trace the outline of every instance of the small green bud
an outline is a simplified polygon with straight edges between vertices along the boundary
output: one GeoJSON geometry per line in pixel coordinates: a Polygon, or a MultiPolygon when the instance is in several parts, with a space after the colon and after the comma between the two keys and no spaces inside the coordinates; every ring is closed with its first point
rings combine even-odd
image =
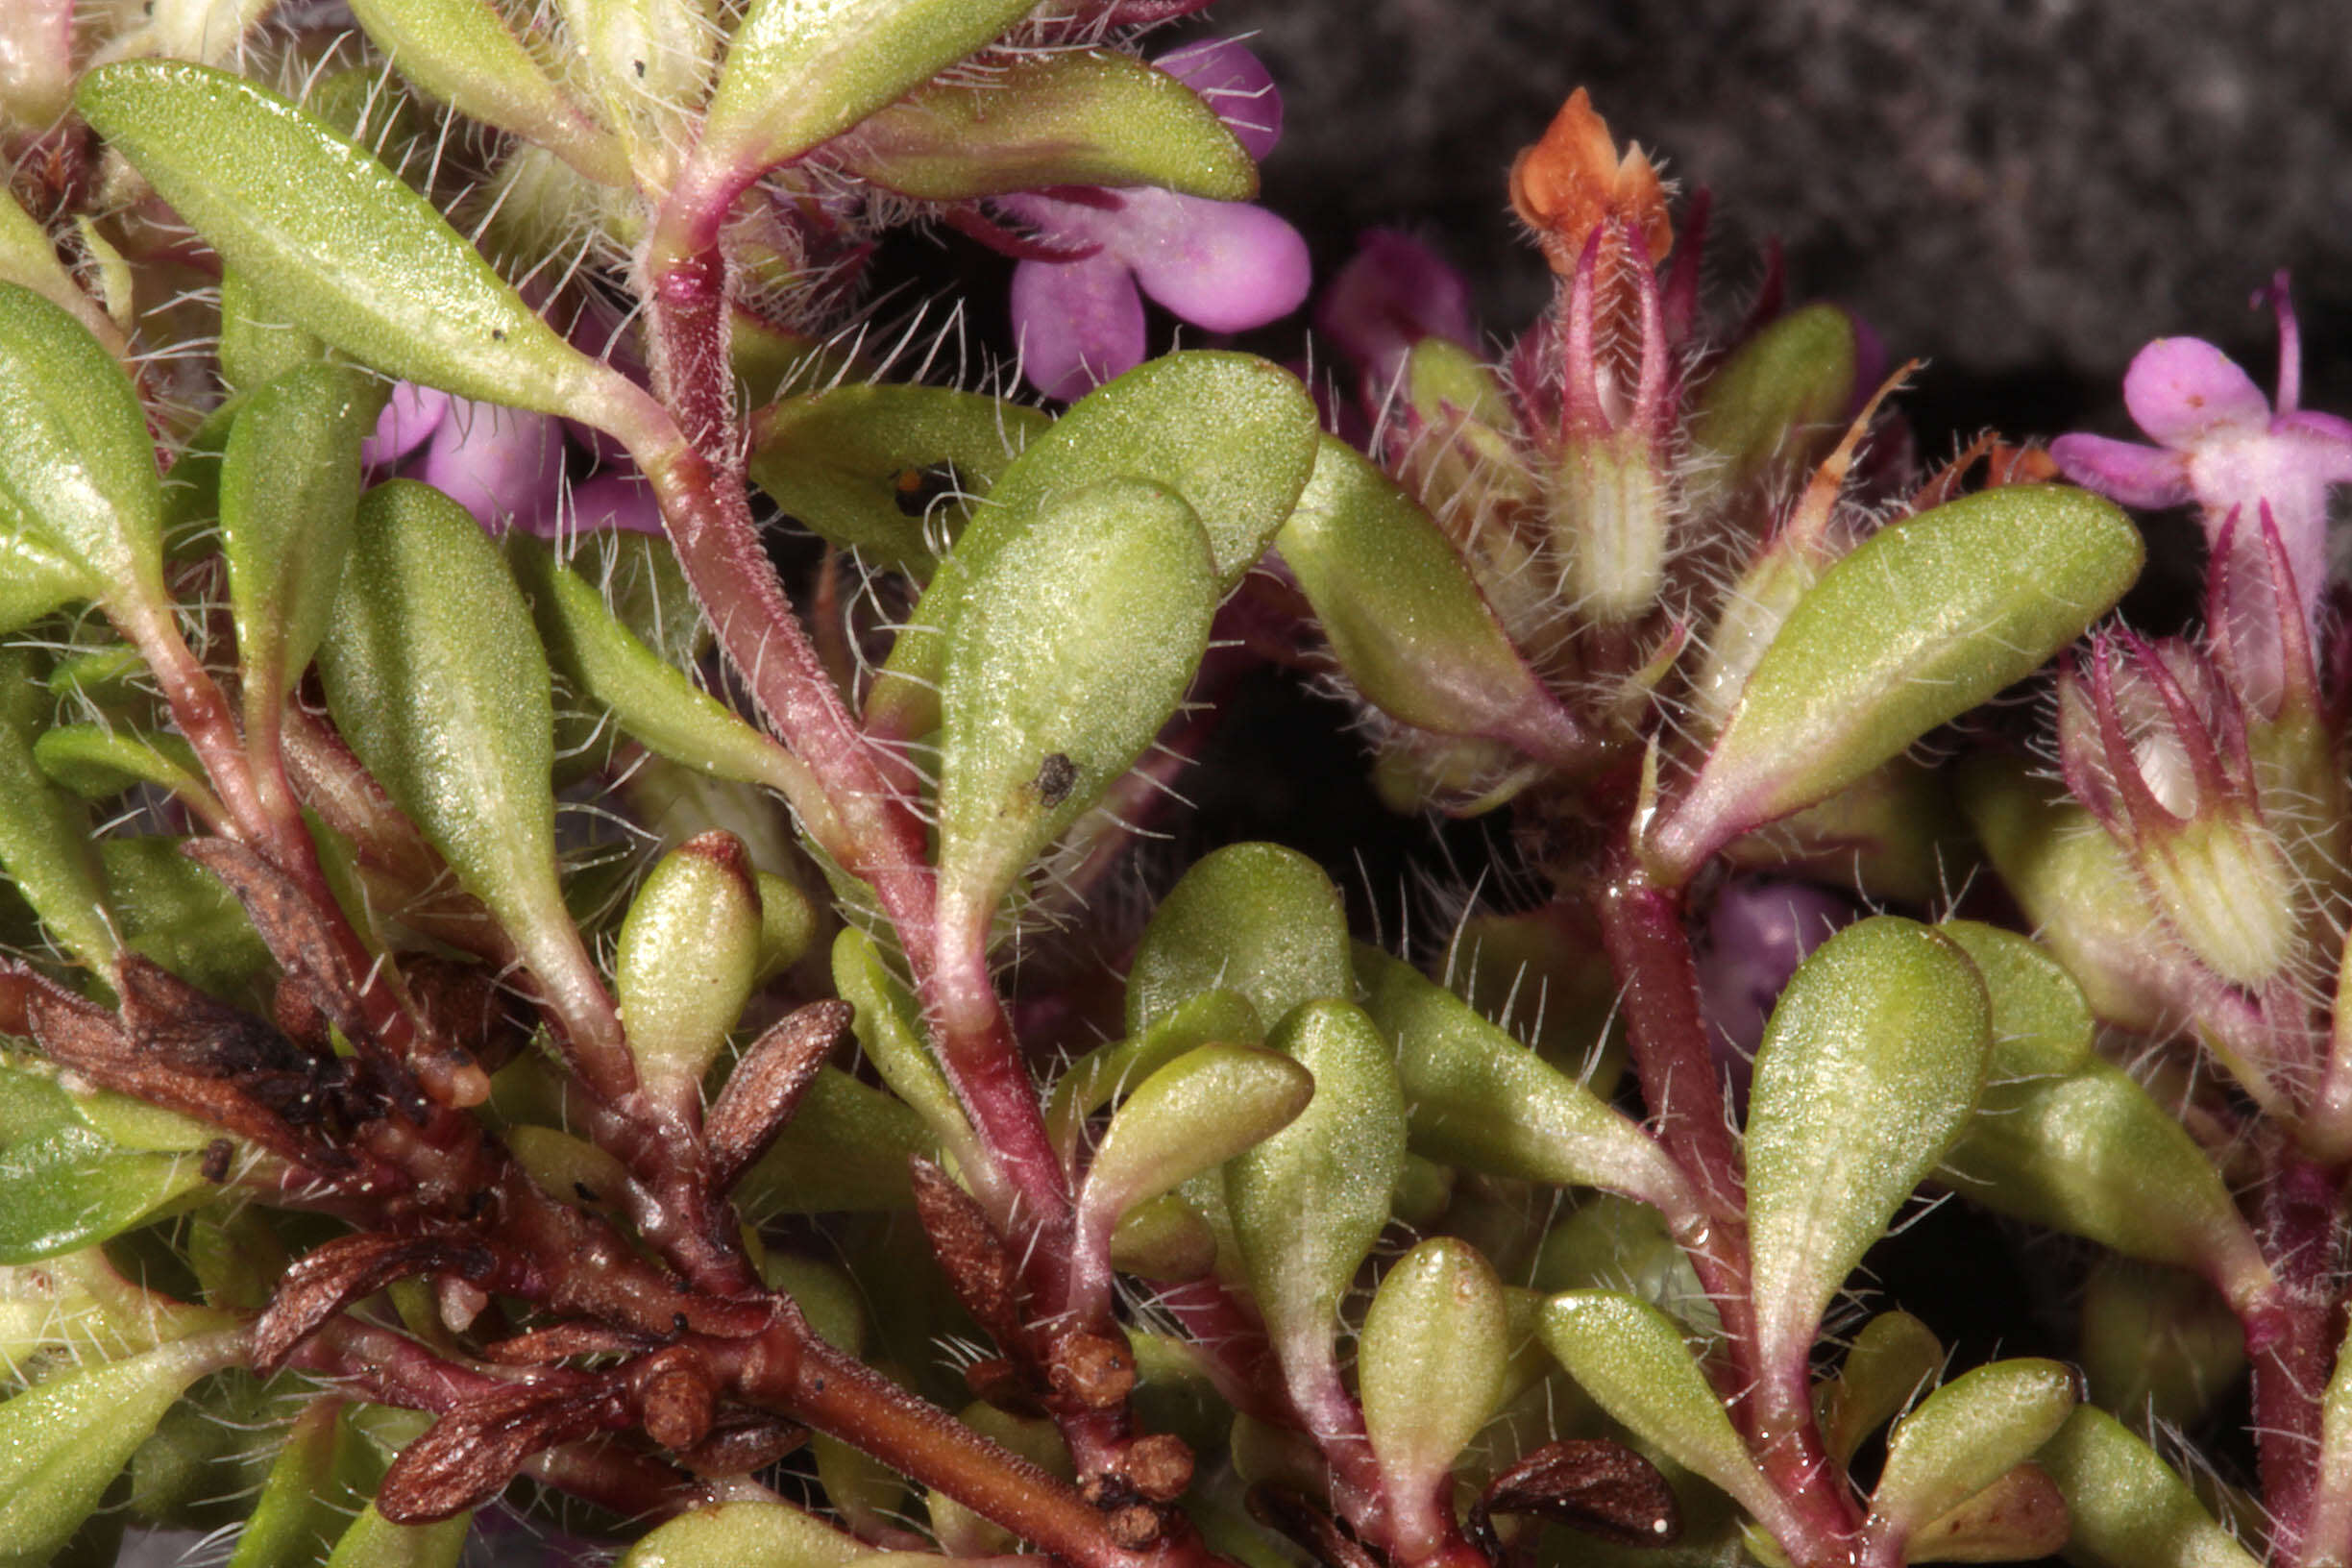
{"type": "Polygon", "coordinates": [[[690,839],[658,862],[629,908],[619,938],[616,978],[622,1018],[642,1082],[664,1096],[695,1102],[701,1079],[735,1025],[751,992],[759,966],[762,927],[759,898],[744,845],[730,833],[715,832],[690,839]]]}

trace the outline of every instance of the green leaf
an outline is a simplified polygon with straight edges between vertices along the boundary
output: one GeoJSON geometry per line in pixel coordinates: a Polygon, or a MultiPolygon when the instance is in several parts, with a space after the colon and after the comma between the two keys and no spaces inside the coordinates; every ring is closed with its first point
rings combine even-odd
{"type": "Polygon", "coordinates": [[[248,686],[247,713],[276,702],[306,671],[325,635],[349,551],[361,487],[360,452],[384,400],[380,382],[350,367],[316,363],[297,367],[251,392],[231,429],[219,474],[219,518],[240,671],[248,686]]]}
{"type": "Polygon", "coordinates": [[[932,84],[869,117],[840,152],[844,164],[876,184],[918,199],[952,201],[1063,185],[1110,186],[1152,185],[1219,201],[1247,201],[1258,193],[1257,170],[1232,132],[1197,94],[1176,79],[1115,50],[1064,50],[1016,61],[983,84],[932,84]]]}
{"type": "Polygon", "coordinates": [[[1334,1346],[1339,1302],[1388,1219],[1389,1204],[1406,1154],[1406,1107],[1389,1048],[1365,1014],[1348,1002],[1327,999],[1306,1002],[1285,1017],[1268,1044],[1286,1052],[1312,1075],[1313,1094],[1304,1112],[1284,1130],[1233,1160],[1225,1167],[1225,1190],[1252,1291],[1293,1391],[1335,1378],[1334,1346]]]}
{"type": "Polygon", "coordinates": [[[1577,1383],[1611,1417],[1678,1464],[1716,1484],[1776,1534],[1788,1521],[1789,1508],[1751,1457],[1674,1321],[1649,1303],[1614,1291],[1583,1290],[1554,1295],[1538,1314],[1538,1335],[1577,1383]]]}
{"type": "Polygon", "coordinates": [[[550,660],[578,693],[608,710],[621,728],[657,753],[718,777],[779,788],[796,772],[791,757],[694,683],[674,658],[699,630],[692,619],[681,629],[676,610],[666,606],[661,634],[673,647],[657,652],[617,615],[599,589],[556,558],[543,543],[517,532],[506,538],[507,555],[527,596],[550,660]]]}
{"type": "Polygon", "coordinates": [[[1891,1430],[1884,1467],[1873,1495],[1866,1533],[1874,1539],[1899,1543],[2029,1458],[2063,1427],[2079,1401],[2077,1375],[2069,1367],[2048,1360],[2018,1359],[1979,1366],[1937,1389],[1891,1430]]]}
{"type": "Polygon", "coordinates": [[[1731,354],[1708,379],[1697,397],[1691,427],[1692,453],[1690,501],[1699,506],[1728,496],[1776,470],[1785,475],[1814,457],[1850,414],[1859,355],[1853,319],[1835,306],[1816,305],[1780,316],[1731,354]]]}
{"type": "Polygon", "coordinates": [[[992,555],[1052,502],[1112,478],[1145,479],[1173,492],[1189,505],[1209,540],[1217,578],[1228,592],[1260,557],[1299,499],[1316,460],[1320,430],[1313,402],[1293,375],[1255,355],[1188,350],[1146,362],[1088,394],[1029,444],[990,491],[991,507],[942,564],[894,644],[867,709],[895,733],[916,737],[937,726],[937,700],[931,690],[944,662],[945,638],[960,605],[992,555]]]}
{"type": "Polygon", "coordinates": [[[1213,1042],[1244,1045],[1262,1044],[1265,1034],[1255,1008],[1237,992],[1209,991],[1174,1008],[1138,1035],[1102,1046],[1072,1063],[1057,1079],[1048,1099],[1045,1117],[1051,1140],[1069,1158],[1088,1117],[1187,1052],[1213,1042]]]}
{"type": "Polygon", "coordinates": [[[1228,845],[1199,859],[1161,902],[1136,952],[1128,977],[1126,1022],[1130,1034],[1142,1033],[1196,997],[1213,991],[1236,992],[1252,1003],[1258,1018],[1277,1025],[1296,1008],[1314,998],[1350,998],[1355,994],[1345,914],[1337,891],[1311,859],[1278,845],[1253,843],[1228,845]]]}
{"type": "Polygon", "coordinates": [[[1899,1311],[1875,1314],[1855,1337],[1835,1380],[1818,1386],[1816,1396],[1825,1446],[1840,1464],[1848,1464],[1871,1433],[1908,1406],[1934,1379],[1945,1365],[1946,1352],[1934,1333],[1921,1319],[1899,1311]]]}
{"type": "Polygon", "coordinates": [[[760,410],[750,421],[748,476],[787,513],[836,545],[856,550],[870,562],[927,578],[944,543],[962,528],[999,476],[1052,421],[1040,410],[952,388],[903,384],[854,384],[785,398],[760,410]],[[952,486],[934,503],[926,501],[926,484],[936,477],[952,486]]]}
{"type": "Polygon", "coordinates": [[[223,381],[235,393],[249,392],[279,377],[323,359],[326,348],[315,336],[277,318],[259,299],[241,272],[224,268],[221,284],[221,335],[218,353],[223,381]]]}
{"type": "Polygon", "coordinates": [[[139,784],[150,784],[190,802],[219,810],[192,748],[179,736],[167,733],[136,734],[95,723],[63,724],[43,731],[33,745],[34,762],[50,780],[87,800],[108,800],[139,784]]]}
{"type": "Polygon", "coordinates": [[[380,371],[489,403],[591,419],[610,399],[617,374],[572,348],[541,319],[431,205],[349,138],[249,79],[184,61],[141,59],[102,66],[85,75],[76,94],[82,112],[252,287],[272,313],[380,371]]]}
{"type": "Polygon", "coordinates": [[[1203,657],[1217,596],[1205,538],[1188,506],[1163,489],[1134,480],[1107,480],[1054,504],[992,556],[976,577],[949,636],[943,689],[938,850],[940,924],[966,942],[981,942],[998,902],[1034,860],[1128,770],[1174,712],[1203,657]]]}
{"type": "Polygon", "coordinates": [[[126,1360],[62,1372],[0,1403],[0,1568],[38,1568],[72,1536],[112,1481],[187,1386],[238,1355],[237,1336],[223,1335],[181,1340],[126,1360]]]}
{"type": "Polygon", "coordinates": [[[339,1401],[323,1396],[310,1404],[293,1423],[226,1568],[306,1568],[320,1561],[347,1524],[344,1516],[334,1510],[328,1500],[336,1440],[339,1401]]]}
{"type": "Polygon", "coordinates": [[[162,603],[162,492],[143,410],[120,363],[71,315],[39,295],[13,284],[0,283],[0,501],[30,532],[29,542],[78,568],[87,588],[118,612],[133,604],[152,607],[162,603]]]}
{"type": "Polygon", "coordinates": [[[2093,1057],[2095,1019],[2079,988],[2055,960],[2028,938],[1977,921],[1953,919],[1941,922],[1935,929],[1966,952],[1985,985],[1990,1007],[1993,1046],[1988,1062],[1988,1085],[1997,1087],[2006,1081],[2062,1074],[2086,1065],[2093,1057]]]}
{"type": "Polygon", "coordinates": [[[615,185],[631,183],[626,158],[618,143],[584,114],[487,0],[352,0],[353,15],[402,74],[427,93],[468,116],[555,153],[582,173],[615,185]]]}
{"type": "Polygon", "coordinates": [[[1366,993],[1365,1007],[1384,1036],[1396,1041],[1398,1070],[1410,1113],[1411,1140],[1416,1151],[1433,1160],[1497,1176],[1560,1186],[1598,1187],[1624,1193],[1688,1220],[1697,1201],[1685,1178],[1664,1150],[1626,1115],[1492,1024],[1458,996],[1375,948],[1358,946],[1355,965],[1366,993]]]}
{"type": "Polygon", "coordinates": [[[326,1562],[326,1568],[457,1568],[471,1529],[471,1511],[427,1525],[404,1526],[385,1520],[371,1501],[345,1531],[326,1562]]]}
{"type": "Polygon", "coordinates": [[[182,839],[153,836],[101,841],[97,850],[110,902],[125,945],[203,989],[230,997],[239,995],[241,987],[272,967],[272,957],[239,902],[217,878],[181,853],[182,839]]]}
{"type": "Polygon", "coordinates": [[[2132,1258],[2196,1269],[2242,1307],[2270,1288],[2271,1274],[2222,1177],[2208,1155],[2177,1121],[2121,1068],[2096,1059],[2066,1074],[2000,1083],[1988,1090],[1982,1107],[1946,1155],[1936,1178],[1965,1196],[2011,1215],[2094,1240],[2132,1258]]]}
{"type": "Polygon", "coordinates": [[[35,759],[37,738],[50,722],[54,705],[26,650],[0,649],[0,866],[54,939],[79,961],[99,970],[110,968],[118,946],[91,842],[91,827],[85,805],[47,777],[35,759]]]}
{"type": "Polygon", "coordinates": [[[1300,1064],[1279,1053],[1243,1044],[1211,1043],[1197,1046],[1151,1074],[1129,1095],[1096,1147],[1080,1198],[1079,1225],[1082,1237],[1104,1235],[1119,1216],[1273,1136],[1296,1118],[1317,1090],[1315,1079],[1300,1064]]]}
{"type": "Polygon", "coordinates": [[[2073,1527],[2066,1551],[2070,1561],[2095,1568],[2256,1568],[2257,1559],[2212,1517],[2180,1476],[2113,1417],[2091,1407],[2081,1407],[2040,1454],[2040,1461],[2066,1496],[2073,1527]]]}
{"type": "Polygon", "coordinates": [[[2119,507],[2087,492],[2055,486],[2011,486],[1970,496],[1889,526],[1832,565],[1799,601],[1760,659],[1697,779],[1647,844],[1662,873],[1678,882],[1733,836],[1820,801],[1898,755],[1926,731],[1980,704],[2035,670],[2112,606],[2136,576],[2145,553],[2137,529],[2119,507]]]}
{"type": "Polygon", "coordinates": [[[72,1097],[55,1083],[0,1059],[0,1265],[25,1263],[72,1252],[110,1238],[182,1205],[190,1194],[210,1191],[199,1159],[187,1155],[121,1151],[78,1113],[72,1097]]]}
{"type": "Polygon", "coordinates": [[[743,1568],[755,1562],[765,1568],[836,1568],[869,1553],[861,1542],[809,1514],[782,1503],[738,1502],[705,1506],[668,1522],[642,1537],[621,1560],[620,1568],[743,1568]]]}
{"type": "Polygon", "coordinates": [[[1399,722],[1440,734],[1489,739],[1512,745],[1528,755],[1566,766],[1582,760],[1593,743],[1547,690],[1511,643],[1465,562],[1427,511],[1384,474],[1336,437],[1324,436],[1311,479],[1275,539],[1349,679],[1369,701],[1399,722]]]}
{"type": "Polygon", "coordinates": [[[2147,939],[2158,919],[2124,851],[2060,785],[2032,775],[2023,760],[1982,754],[1969,759],[1959,768],[1959,802],[1995,870],[2046,946],[2081,988],[2097,1017],[2134,1033],[2155,1034],[2167,1019],[2166,1003],[2153,972],[2168,961],[2147,939]]]}
{"type": "Polygon", "coordinates": [[[989,1169],[985,1155],[953,1090],[925,1043],[919,1006],[889,968],[872,939],[854,927],[845,927],[834,941],[832,964],[836,993],[856,1008],[854,1027],[862,1048],[889,1088],[922,1119],[937,1139],[968,1173],[989,1169]]]}
{"type": "Polygon", "coordinates": [[[13,502],[0,499],[0,635],[12,634],[65,604],[94,597],[95,589],[87,573],[34,527],[13,502]]]}
{"type": "Polygon", "coordinates": [[[1430,1502],[1449,1479],[1456,1459],[1476,1436],[1501,1402],[1511,1341],[1504,1286],[1485,1258],[1474,1247],[1454,1237],[1436,1237],[1413,1247],[1385,1273],[1367,1311],[1358,1348],[1359,1387],[1365,1427],[1393,1506],[1411,1510],[1399,1522],[1425,1551],[1437,1544],[1430,1502]]]}
{"type": "Polygon", "coordinates": [[[1961,949],[1921,924],[1879,916],[1847,927],[1808,957],[1780,996],[1756,1057],[1747,1130],[1749,1213],[1759,1359],[1767,1365],[1803,1365],[1823,1312],[1868,1250],[1962,1128],[1981,1092],[1989,1045],[1990,1011],[1983,984],[1961,949]]]}
{"type": "Polygon", "coordinates": [[[319,663],[331,713],[360,760],[446,859],[460,883],[495,914],[558,1006],[593,1005],[603,994],[562,901],[555,858],[550,673],[526,606],[490,541],[464,507],[425,484],[396,480],[369,492],[359,506],[351,556],[319,663]]]}
{"type": "Polygon", "coordinates": [[[733,35],[708,110],[695,166],[717,176],[730,193],[772,165],[798,156],[842,133],[995,38],[1030,11],[1035,0],[753,0],[733,35]]]}

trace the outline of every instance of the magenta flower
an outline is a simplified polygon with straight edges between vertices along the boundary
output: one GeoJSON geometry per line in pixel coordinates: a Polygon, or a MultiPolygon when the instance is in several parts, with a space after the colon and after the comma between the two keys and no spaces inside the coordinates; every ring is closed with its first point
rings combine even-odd
{"type": "Polygon", "coordinates": [[[493,534],[514,527],[543,537],[615,527],[660,532],[659,507],[648,483],[631,469],[608,467],[576,483],[567,483],[570,454],[566,423],[553,417],[471,401],[404,381],[396,386],[374,433],[362,446],[362,460],[379,473],[423,479],[459,502],[493,534]]]}
{"type": "Polygon", "coordinates": [[[1774,1006],[1800,964],[1812,950],[1858,916],[1850,900],[1813,884],[1745,875],[1728,882],[1718,896],[1698,944],[1701,1002],[1711,1052],[1744,1103],[1753,1058],[1774,1006]]]}
{"type": "Polygon", "coordinates": [[[1474,351],[1480,346],[1469,309],[1467,280],[1431,248],[1398,230],[1373,229],[1359,236],[1357,254],[1342,267],[1320,297],[1315,313],[1315,326],[1360,371],[1367,401],[1377,407],[1396,387],[1412,346],[1426,337],[1439,337],[1474,351]]]}
{"type": "MultiPolygon", "coordinates": [[[[2299,409],[2300,355],[2297,327],[2283,271],[2254,301],[2274,306],[2280,334],[2280,364],[2275,406],[2242,369],[2209,342],[2193,338],[2158,338],[2137,355],[2122,383],[2126,407],[2152,446],[2075,433],[2053,442],[2051,453],[2070,478],[2127,505],[2152,508],[2197,502],[2210,545],[2217,551],[2234,517],[2230,551],[2238,559],[2214,565],[2248,580],[2268,580],[2262,518],[2266,508],[2282,544],[2309,635],[2325,589],[2327,509],[2331,485],[2352,481],[2352,421],[2299,409]]],[[[2241,662],[2252,673],[2276,662],[2262,650],[2240,647],[2241,662]]],[[[2233,641],[2247,635],[2247,627],[2232,627],[2233,641]]]]}
{"type": "MultiPolygon", "coordinates": [[[[1050,397],[1069,400],[1142,361],[1146,353],[1142,294],[1186,321],[1217,334],[1244,331],[1277,319],[1304,303],[1311,279],[1306,243],[1282,218],[1251,204],[1220,202],[1148,188],[1021,193],[995,198],[995,204],[1029,229],[1041,245],[1070,253],[1067,259],[1023,259],[1016,268],[1011,294],[1012,317],[1027,380],[1050,397]]],[[[1282,105],[1268,72],[1249,51],[1231,40],[1206,40],[1157,59],[1155,65],[1190,85],[1225,121],[1253,159],[1263,159],[1279,139],[1282,105]]]]}

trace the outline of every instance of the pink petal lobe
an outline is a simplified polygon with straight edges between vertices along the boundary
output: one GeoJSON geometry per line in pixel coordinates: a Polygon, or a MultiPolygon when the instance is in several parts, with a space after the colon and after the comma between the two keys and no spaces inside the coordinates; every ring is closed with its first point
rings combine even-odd
{"type": "Polygon", "coordinates": [[[1433,335],[1474,350],[1478,345],[1469,311],[1466,281],[1433,250],[1397,230],[1372,230],[1360,236],[1358,251],[1323,291],[1314,316],[1318,331],[1361,370],[1368,384],[1383,395],[1395,380],[1413,344],[1433,335]]]}
{"type": "MultiPolygon", "coordinates": [[[[623,469],[599,474],[572,488],[570,513],[563,519],[565,528],[583,533],[606,528],[658,534],[663,531],[662,516],[651,484],[634,470],[623,469]]],[[[554,529],[541,527],[532,530],[551,535],[554,529]]]]}
{"type": "Polygon", "coordinates": [[[451,394],[404,380],[396,384],[372,434],[361,444],[362,463],[372,466],[396,464],[419,447],[440,428],[452,403],[451,394]]]}
{"type": "Polygon", "coordinates": [[[1121,231],[1112,245],[1133,268],[1145,293],[1181,318],[1213,332],[1235,332],[1262,326],[1297,308],[1306,300],[1311,281],[1307,242],[1287,222],[1260,207],[1181,196],[1156,189],[1132,192],[1121,231]]]}
{"type": "Polygon", "coordinates": [[[565,455],[560,422],[553,417],[453,399],[447,422],[431,442],[418,476],[464,505],[487,528],[497,533],[513,525],[535,530],[555,503],[565,455]]]}
{"type": "Polygon", "coordinates": [[[2200,339],[2183,337],[2155,339],[2137,355],[2123,380],[2123,399],[2136,424],[2158,445],[2176,448],[2191,445],[2220,426],[2266,424],[2270,416],[2269,402],[2243,370],[2213,345],[2200,339]]]}
{"type": "Polygon", "coordinates": [[[1048,397],[1069,401],[1141,362],[1145,353],[1145,326],[1142,306],[1126,264],[1106,253],[1069,263],[1021,262],[1016,266],[1011,288],[1011,312],[1025,380],[1048,397]]]}
{"type": "Polygon", "coordinates": [[[1190,44],[1156,58],[1151,63],[1158,69],[1186,83],[1225,123],[1253,160],[1262,161],[1279,142],[1283,124],[1283,104],[1270,73],[1253,53],[1235,39],[1212,38],[1190,44]]]}
{"type": "Polygon", "coordinates": [[[2192,499],[2186,460],[2180,453],[2091,434],[2069,434],[2051,442],[2050,453],[2070,480],[2125,505],[2152,509],[2180,504],[2192,499]]]}

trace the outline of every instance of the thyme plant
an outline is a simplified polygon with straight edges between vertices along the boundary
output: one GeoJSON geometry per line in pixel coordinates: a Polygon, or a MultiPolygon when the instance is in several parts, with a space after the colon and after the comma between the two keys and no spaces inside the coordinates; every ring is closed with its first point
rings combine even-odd
{"type": "Polygon", "coordinates": [[[1251,198],[1280,98],[1237,44],[1145,55],[1144,36],[1199,0],[161,0],[142,9],[20,0],[0,20],[0,1560],[106,1562],[127,1525],[194,1527],[232,1567],[454,1565],[472,1535],[651,1568],[1049,1556],[1078,1568],[1999,1561],[2326,1565],[2352,1561],[2352,1360],[2340,1352],[2352,1040],[2344,999],[2349,641],[2327,568],[2331,487],[2352,480],[2352,424],[2299,409],[2296,323],[2281,279],[2276,393],[2194,338],[2151,343],[2123,384],[2147,446],[2083,435],[1920,458],[1869,334],[1839,308],[1703,298],[1706,222],[1577,94],[1508,173],[1509,197],[1557,281],[1553,307],[1497,353],[1442,261],[1403,235],[1374,235],[1320,293],[1316,379],[1223,348],[1151,356],[1145,298],[1211,334],[1265,326],[1310,294],[1304,243],[1251,198]],[[1351,703],[1386,802],[1492,823],[1500,870],[1431,947],[1391,952],[1312,860],[1271,842],[1132,870],[1244,681],[1272,667],[1351,703]],[[2091,1250],[2079,1359],[1964,1362],[1869,1281],[1868,1259],[1926,1191],[2091,1250]],[[869,278],[890,232],[927,224],[1013,257],[1013,342],[976,378],[947,336],[884,328],[869,278]],[[2148,637],[2106,619],[2144,563],[2137,511],[2183,506],[2204,522],[2206,601],[2197,625],[2148,637]]]}

